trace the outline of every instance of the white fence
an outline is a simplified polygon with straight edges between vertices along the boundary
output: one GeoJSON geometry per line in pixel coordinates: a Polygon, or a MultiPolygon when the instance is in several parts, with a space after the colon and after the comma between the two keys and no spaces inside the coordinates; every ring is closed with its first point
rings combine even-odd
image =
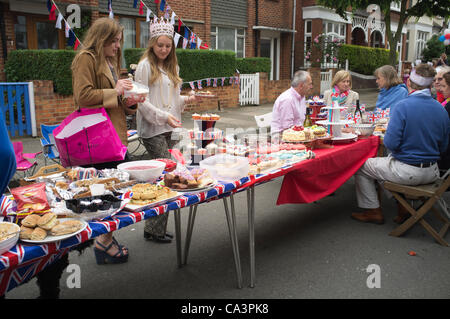
{"type": "Polygon", "coordinates": [[[320,73],[320,94],[323,95],[325,91],[331,88],[332,76],[332,70],[330,69],[329,71],[323,72],[320,73]]]}
{"type": "Polygon", "coordinates": [[[259,105],[259,73],[254,74],[240,74],[240,86],[239,101],[240,105],[259,105]]]}

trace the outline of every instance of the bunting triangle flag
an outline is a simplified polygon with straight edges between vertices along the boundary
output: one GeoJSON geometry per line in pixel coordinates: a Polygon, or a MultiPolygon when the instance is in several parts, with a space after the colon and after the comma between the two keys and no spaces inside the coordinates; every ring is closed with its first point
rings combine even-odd
{"type": "Polygon", "coordinates": [[[55,27],[59,29],[62,29],[62,23],[63,17],[61,13],[59,13],[58,16],[55,27]]]}
{"type": "Polygon", "coordinates": [[[175,49],[178,45],[178,43],[181,36],[179,36],[181,35],[175,32],[174,39],[174,41],[175,49]]]}
{"type": "Polygon", "coordinates": [[[56,7],[53,3],[49,14],[49,20],[53,21],[56,20],[56,7]]]}
{"type": "Polygon", "coordinates": [[[134,0],[133,7],[133,8],[137,8],[137,4],[138,0],[134,0]]]}
{"type": "Polygon", "coordinates": [[[150,20],[150,15],[152,12],[148,7],[147,9],[146,22],[149,22],[150,20]]]}
{"type": "Polygon", "coordinates": [[[139,14],[142,15],[144,14],[144,9],[143,11],[144,7],[144,4],[141,0],[139,8],[139,14]]]}

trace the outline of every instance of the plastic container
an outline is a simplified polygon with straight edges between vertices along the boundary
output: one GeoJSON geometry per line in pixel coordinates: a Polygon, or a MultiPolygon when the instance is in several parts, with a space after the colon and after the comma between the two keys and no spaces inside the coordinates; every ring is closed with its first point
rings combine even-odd
{"type": "Polygon", "coordinates": [[[130,90],[125,90],[124,95],[125,98],[132,97],[137,98],[142,97],[140,96],[146,97],[149,92],[149,88],[146,86],[140,83],[132,81],[133,85],[133,88],[130,90]]]}
{"type": "Polygon", "coordinates": [[[234,156],[227,154],[219,154],[207,158],[199,162],[200,167],[207,169],[211,176],[215,179],[219,181],[228,182],[232,182],[240,179],[247,176],[249,171],[249,163],[248,158],[244,157],[234,156]]]}
{"type": "Polygon", "coordinates": [[[0,255],[8,251],[13,247],[14,247],[19,239],[19,234],[20,228],[17,224],[6,222],[0,222],[0,233],[4,232],[9,233],[18,232],[11,237],[3,240],[2,241],[0,237],[0,255]]]}
{"type": "Polygon", "coordinates": [[[138,161],[126,162],[118,165],[117,168],[121,170],[125,171],[130,174],[130,179],[135,180],[142,182],[154,183],[161,175],[166,165],[166,163],[160,161],[154,160],[144,160],[142,161],[138,161]]]}
{"type": "Polygon", "coordinates": [[[354,129],[357,135],[368,136],[373,135],[374,129],[375,129],[375,125],[373,124],[351,124],[350,127],[354,129]],[[361,134],[358,134],[359,133],[361,134]]]}

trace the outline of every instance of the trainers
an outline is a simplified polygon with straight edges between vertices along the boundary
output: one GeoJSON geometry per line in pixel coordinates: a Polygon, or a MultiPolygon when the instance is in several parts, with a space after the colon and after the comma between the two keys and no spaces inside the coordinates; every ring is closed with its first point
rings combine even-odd
{"type": "Polygon", "coordinates": [[[362,213],[352,213],[351,216],[354,219],[359,221],[364,222],[379,224],[384,224],[384,218],[380,207],[375,209],[369,209],[362,213]]]}

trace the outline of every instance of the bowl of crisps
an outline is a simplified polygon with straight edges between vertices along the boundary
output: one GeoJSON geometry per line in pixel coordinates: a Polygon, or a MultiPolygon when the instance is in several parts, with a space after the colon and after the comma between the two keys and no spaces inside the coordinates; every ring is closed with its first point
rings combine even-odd
{"type": "Polygon", "coordinates": [[[16,224],[8,222],[0,222],[0,255],[10,250],[17,242],[19,238],[20,231],[20,227],[16,224]]]}

